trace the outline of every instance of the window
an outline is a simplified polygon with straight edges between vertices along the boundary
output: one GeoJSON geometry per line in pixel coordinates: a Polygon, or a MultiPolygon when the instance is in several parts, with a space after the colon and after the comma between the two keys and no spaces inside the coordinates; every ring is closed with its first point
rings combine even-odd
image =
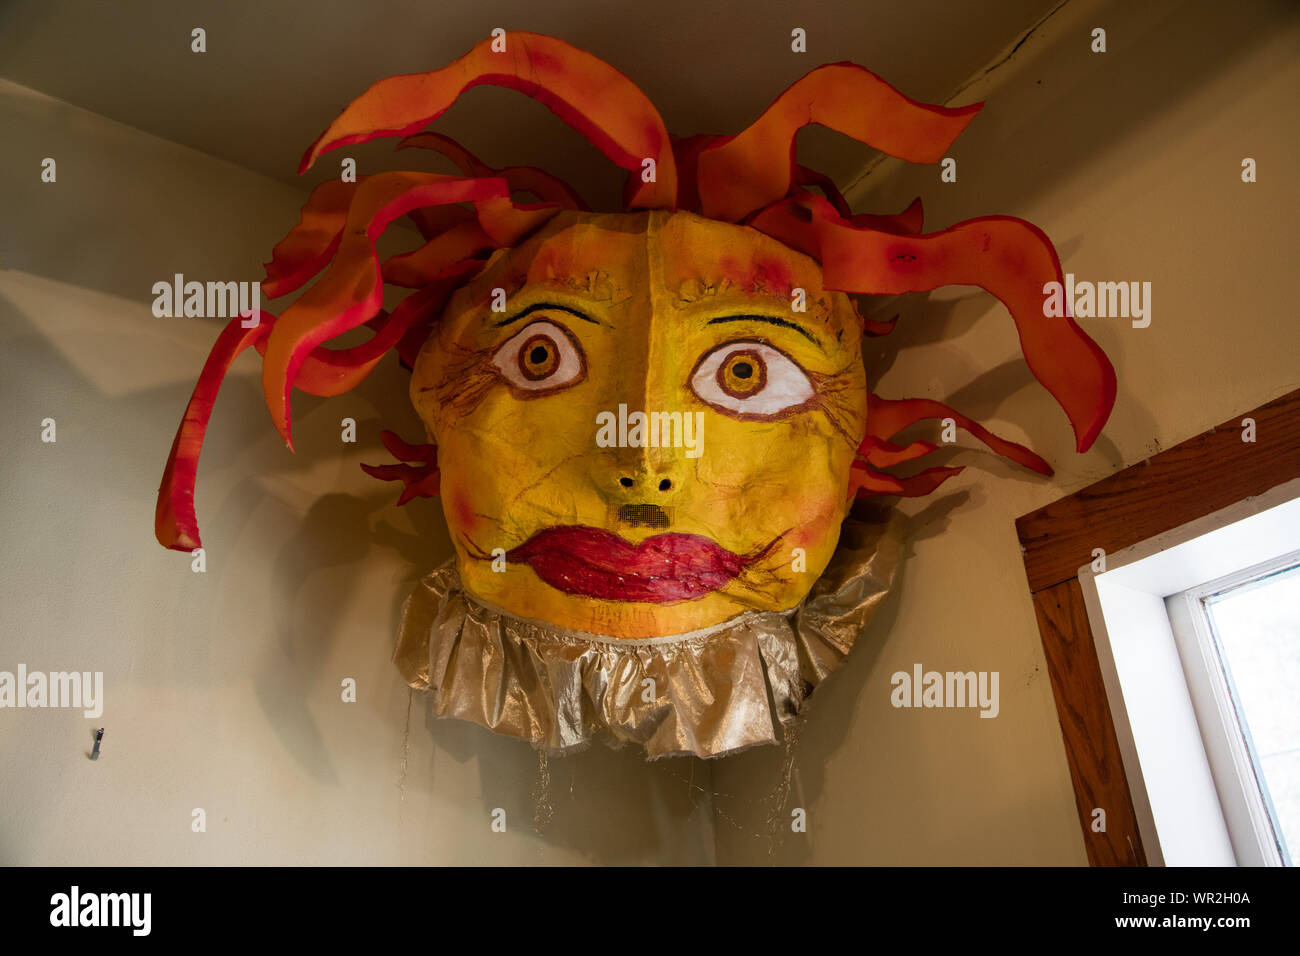
{"type": "Polygon", "coordinates": [[[1291,865],[1300,846],[1300,555],[1295,552],[1193,587],[1166,600],[1225,815],[1237,858],[1273,865],[1291,865]],[[1197,701],[1197,690],[1210,695],[1197,701]]]}
{"type": "Polygon", "coordinates": [[[1300,482],[1292,481],[1267,495],[1251,499],[1085,566],[1079,576],[1147,858],[1173,865],[1289,865],[1300,847],[1300,550],[1300,482]]]}
{"type": "MultiPolygon", "coordinates": [[[[1300,388],[1279,396],[1018,518],[1016,527],[1055,702],[1088,859],[1092,865],[1261,864],[1296,859],[1294,745],[1286,742],[1299,721],[1266,708],[1300,697],[1293,655],[1271,654],[1267,690],[1251,690],[1262,650],[1240,634],[1259,631],[1257,615],[1245,632],[1235,628],[1254,581],[1265,582],[1296,564],[1287,560],[1300,544],[1300,388]],[[1238,694],[1225,712],[1208,685],[1213,669],[1183,664],[1186,635],[1195,633],[1192,609],[1214,641],[1216,667],[1238,694]],[[1213,746],[1215,721],[1241,738],[1236,755],[1213,746]],[[1247,763],[1251,787],[1232,783],[1224,772],[1225,752],[1229,764],[1247,763]],[[1166,599],[1209,584],[1197,606],[1166,599]],[[1188,611],[1185,627],[1173,628],[1180,608],[1188,611]],[[1286,729],[1274,734],[1274,719],[1286,729]]],[[[1257,601],[1295,613],[1295,596],[1261,583],[1257,601]]]]}

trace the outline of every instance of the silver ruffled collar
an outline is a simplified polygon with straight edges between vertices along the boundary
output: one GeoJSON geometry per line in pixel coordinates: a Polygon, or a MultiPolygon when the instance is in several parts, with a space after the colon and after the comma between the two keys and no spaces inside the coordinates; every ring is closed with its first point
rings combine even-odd
{"type": "Polygon", "coordinates": [[[844,659],[891,586],[901,547],[901,520],[896,516],[877,522],[846,518],[834,557],[805,600],[787,612],[749,611],[711,628],[667,637],[625,640],[570,630],[511,615],[466,593],[452,561],[425,577],[405,602],[394,660],[410,687],[430,693],[434,714],[475,722],[497,733],[518,737],[551,754],[584,748],[595,738],[617,747],[631,741],[641,745],[649,758],[687,754],[713,758],[762,744],[777,743],[810,694],[844,659]]]}

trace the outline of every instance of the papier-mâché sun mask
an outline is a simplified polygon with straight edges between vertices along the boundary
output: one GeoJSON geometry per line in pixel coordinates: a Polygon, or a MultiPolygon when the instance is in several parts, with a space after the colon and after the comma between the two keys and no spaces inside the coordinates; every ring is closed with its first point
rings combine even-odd
{"type": "Polygon", "coordinates": [[[748,609],[779,611],[795,607],[831,558],[849,502],[849,472],[865,429],[866,395],[859,326],[846,295],[823,291],[817,263],[758,232],[683,212],[652,211],[628,214],[560,213],[529,240],[498,258],[455,295],[414,365],[410,392],[442,461],[440,490],[465,589],[510,613],[576,630],[627,638],[661,637],[718,624],[748,609]],[[790,311],[794,289],[804,290],[806,311],[790,311]],[[491,310],[494,288],[506,291],[504,312],[491,310]]]}
{"type": "Polygon", "coordinates": [[[225,368],[249,344],[264,354],[263,379],[273,422],[289,441],[291,389],[332,396],[353,387],[392,349],[411,370],[410,397],[427,429],[426,445],[382,435],[402,464],[365,467],[376,477],[405,483],[400,502],[439,495],[457,558],[428,576],[407,602],[395,659],[412,686],[432,691],[434,709],[560,751],[597,737],[641,743],[649,754],[718,755],[771,740],[850,648],[891,577],[895,530],[851,518],[850,507],[861,496],[926,494],[960,468],[928,468],[902,478],[885,470],[933,452],[934,443],[891,441],[920,419],[951,418],[999,453],[1044,474],[1046,462],[933,400],[885,401],[869,391],[861,350],[893,325],[861,318],[849,293],[898,294],[952,284],[980,285],[1003,301],[1016,321],[1029,367],[1064,407],[1083,451],[1096,438],[1115,398],[1115,377],[1103,353],[1067,316],[1044,316],[1041,289],[1062,271],[1049,240],[1025,221],[990,216],[923,236],[919,201],[897,216],[853,215],[833,184],[793,161],[794,132],[819,122],[908,161],[936,162],[978,109],[920,106],[853,64],[822,66],[791,87],[749,128],[735,137],[670,138],[653,108],[627,79],[600,61],[552,38],[518,32],[484,42],[444,71],[382,80],[348,108],[305,156],[304,169],[326,150],[390,134],[453,159],[465,176],[389,172],[316,187],[299,224],[276,248],[263,288],[273,298],[321,278],[281,315],[231,323],[218,340],[181,424],[159,495],[157,538],[180,551],[199,547],[192,488],[204,429],[225,368]],[[418,132],[472,84],[503,84],[539,99],[630,173],[624,212],[590,213],[571,188],[535,168],[490,169],[445,136],[418,132]],[[424,236],[423,246],[380,263],[373,242],[399,216],[409,216],[424,236]],[[366,344],[333,350],[324,343],[364,323],[375,330],[366,344]],[[381,310],[384,283],[414,290],[389,314],[381,310]],[[542,202],[517,204],[521,191],[542,202]]]}

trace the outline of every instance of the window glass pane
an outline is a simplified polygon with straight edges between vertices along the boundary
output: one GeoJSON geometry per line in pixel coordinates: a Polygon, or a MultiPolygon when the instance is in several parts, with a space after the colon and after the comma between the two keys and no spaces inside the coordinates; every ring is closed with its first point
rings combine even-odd
{"type": "Polygon", "coordinates": [[[1248,741],[1252,745],[1266,803],[1271,802],[1276,830],[1293,862],[1300,856],[1300,627],[1300,567],[1293,567],[1215,595],[1204,602],[1217,638],[1248,741]]]}

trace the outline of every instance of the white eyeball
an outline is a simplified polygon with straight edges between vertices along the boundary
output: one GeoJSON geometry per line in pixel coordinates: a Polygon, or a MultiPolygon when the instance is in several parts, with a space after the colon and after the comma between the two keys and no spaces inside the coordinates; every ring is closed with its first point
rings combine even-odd
{"type": "Polygon", "coordinates": [[[690,387],[700,399],[720,410],[737,417],[762,419],[778,417],[784,412],[806,404],[815,394],[810,378],[795,361],[776,348],[761,342],[739,340],[716,346],[701,358],[691,376],[690,387]]]}
{"type": "Polygon", "coordinates": [[[547,320],[538,320],[527,325],[498,348],[491,362],[514,388],[530,391],[545,391],[573,384],[585,378],[585,365],[582,351],[573,335],[562,326],[547,320]]]}

